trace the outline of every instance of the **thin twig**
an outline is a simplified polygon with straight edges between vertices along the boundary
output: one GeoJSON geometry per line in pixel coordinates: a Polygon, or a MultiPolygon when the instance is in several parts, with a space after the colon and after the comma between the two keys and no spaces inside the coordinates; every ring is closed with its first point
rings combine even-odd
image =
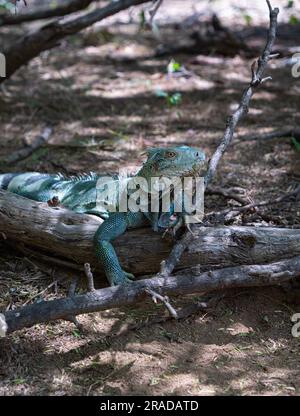
{"type": "Polygon", "coordinates": [[[91,292],[95,291],[94,280],[94,279],[93,275],[91,271],[91,267],[89,263],[85,263],[84,266],[84,270],[87,278],[88,284],[88,291],[91,292]]]}
{"type": "Polygon", "coordinates": [[[146,293],[150,294],[154,303],[157,303],[157,300],[160,300],[166,307],[170,313],[173,318],[178,319],[178,315],[176,310],[174,308],[170,303],[168,296],[163,296],[158,293],[150,288],[146,288],[145,291],[146,293]]]}
{"type": "Polygon", "coordinates": [[[16,249],[26,256],[31,256],[35,257],[40,261],[42,261],[61,268],[63,267],[72,269],[76,271],[83,271],[84,267],[83,266],[70,261],[61,259],[55,256],[49,256],[35,249],[31,249],[23,244],[19,244],[14,242],[14,248],[16,249]]]}
{"type": "Polygon", "coordinates": [[[239,207],[233,207],[217,212],[211,212],[207,214],[207,216],[212,215],[219,217],[217,216],[227,216],[227,220],[231,219],[240,214],[241,213],[246,212],[252,209],[254,209],[265,206],[273,205],[284,202],[289,198],[298,196],[300,192],[300,185],[297,189],[291,192],[282,195],[274,199],[271,199],[259,202],[255,202],[239,207]]]}
{"type": "MultiPolygon", "coordinates": [[[[70,285],[68,293],[68,297],[71,297],[76,296],[76,290],[79,280],[79,276],[76,276],[72,281],[70,285]]],[[[77,328],[77,329],[82,330],[82,324],[80,323],[75,315],[69,315],[67,316],[66,316],[65,320],[70,322],[74,324],[77,328]]]]}
{"type": "Polygon", "coordinates": [[[228,199],[232,199],[244,205],[248,203],[248,201],[244,198],[236,193],[233,188],[225,189],[224,189],[221,187],[214,187],[210,186],[208,187],[207,187],[206,191],[208,195],[220,195],[228,199]]]}
{"type": "Polygon", "coordinates": [[[205,188],[214,176],[218,165],[223,155],[227,149],[232,139],[236,126],[241,119],[248,111],[250,101],[256,87],[260,85],[262,81],[262,77],[268,62],[276,36],[277,24],[277,18],[279,11],[278,7],[274,9],[270,8],[270,2],[267,0],[267,3],[270,10],[270,24],[268,34],[267,42],[261,57],[254,61],[251,67],[252,75],[251,81],[248,87],[244,92],[237,110],[229,117],[223,138],[220,144],[211,158],[205,178],[205,188]]]}
{"type": "Polygon", "coordinates": [[[23,303],[23,306],[27,305],[29,303],[33,300],[39,297],[51,288],[57,284],[58,280],[56,280],[51,283],[45,288],[41,291],[35,295],[34,295],[27,300],[27,301],[23,303]]]}
{"type": "Polygon", "coordinates": [[[174,269],[174,268],[179,262],[182,254],[193,239],[194,237],[192,233],[188,232],[186,232],[182,238],[174,245],[167,259],[163,260],[161,263],[160,272],[157,274],[160,276],[166,276],[171,274],[174,269]]]}
{"type": "Polygon", "coordinates": [[[79,280],[79,276],[75,276],[77,277],[74,277],[71,283],[69,288],[68,295],[69,297],[74,296],[75,296],[76,292],[76,290],[79,280]]]}
{"type": "Polygon", "coordinates": [[[150,18],[149,20],[149,24],[152,28],[153,24],[153,20],[157,12],[163,1],[164,0],[154,0],[155,2],[155,4],[152,10],[151,8],[149,11],[150,18]]]}

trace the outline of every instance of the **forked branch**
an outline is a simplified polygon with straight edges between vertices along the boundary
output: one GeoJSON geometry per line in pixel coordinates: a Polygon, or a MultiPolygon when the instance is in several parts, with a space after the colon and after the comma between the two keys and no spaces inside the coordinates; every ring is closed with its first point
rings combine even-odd
{"type": "Polygon", "coordinates": [[[300,276],[300,256],[291,259],[269,264],[232,267],[207,272],[199,273],[193,269],[185,270],[184,273],[172,276],[158,277],[133,282],[129,285],[113,286],[79,295],[47,301],[40,302],[0,314],[0,336],[5,336],[10,333],[40,323],[61,319],[69,319],[77,315],[109,309],[144,301],[148,291],[157,297],[158,292],[164,301],[167,295],[179,295],[228,289],[233,288],[264,286],[279,284],[283,282],[300,276]]]}
{"type": "MultiPolygon", "coordinates": [[[[261,83],[265,81],[263,77],[268,61],[273,58],[272,51],[276,36],[277,26],[277,17],[280,9],[276,8],[273,9],[269,1],[267,0],[267,4],[270,12],[270,23],[265,47],[262,54],[258,59],[254,61],[251,67],[252,76],[249,85],[244,92],[238,107],[236,111],[228,118],[226,128],[222,140],[210,160],[207,172],[204,181],[205,190],[215,175],[218,166],[221,159],[231,142],[237,125],[244,115],[248,112],[249,104],[255,90],[261,83]]],[[[167,259],[163,262],[163,266],[161,272],[162,275],[167,275],[171,273],[180,260],[183,253],[193,237],[192,234],[187,231],[181,239],[181,240],[176,243],[167,259]]]]}

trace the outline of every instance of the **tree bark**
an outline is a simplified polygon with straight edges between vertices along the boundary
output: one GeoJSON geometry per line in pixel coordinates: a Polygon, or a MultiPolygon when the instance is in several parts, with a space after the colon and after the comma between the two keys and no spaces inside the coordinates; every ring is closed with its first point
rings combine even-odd
{"type": "MultiPolygon", "coordinates": [[[[23,244],[30,248],[42,259],[41,252],[56,262],[60,261],[63,266],[66,259],[77,268],[87,262],[91,264],[93,269],[98,271],[102,274],[101,267],[95,257],[93,246],[93,237],[102,220],[95,216],[75,213],[62,207],[50,207],[46,204],[27,199],[6,191],[0,190],[0,240],[6,239],[14,242],[14,247],[18,244],[23,244]]],[[[201,264],[202,268],[217,268],[233,266],[241,264],[258,264],[281,260],[300,255],[300,229],[294,229],[263,227],[248,227],[234,226],[206,227],[196,226],[194,230],[195,236],[191,241],[176,270],[201,264]]],[[[114,241],[114,245],[121,263],[124,268],[137,275],[144,275],[158,272],[161,261],[167,257],[173,246],[173,241],[169,238],[162,238],[161,234],[154,232],[149,228],[128,231],[114,241]]]]}

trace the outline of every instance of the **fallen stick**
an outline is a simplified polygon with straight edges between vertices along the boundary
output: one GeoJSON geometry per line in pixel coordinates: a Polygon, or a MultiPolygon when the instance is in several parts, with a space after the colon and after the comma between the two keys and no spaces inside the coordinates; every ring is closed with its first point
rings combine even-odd
{"type": "Polygon", "coordinates": [[[209,195],[220,195],[228,199],[232,199],[238,202],[243,205],[246,205],[249,201],[245,198],[240,195],[233,189],[228,189],[224,188],[224,189],[220,186],[213,186],[215,187],[210,186],[206,188],[206,194],[209,195]]]}
{"type": "Polygon", "coordinates": [[[184,273],[172,276],[158,277],[134,282],[129,285],[121,285],[92,291],[82,295],[78,295],[49,301],[44,301],[0,314],[0,336],[4,336],[18,330],[38,324],[60,319],[68,319],[72,316],[104,310],[137,303],[143,301],[147,295],[146,289],[159,293],[163,296],[189,294],[199,292],[206,292],[233,288],[267,286],[281,283],[300,276],[300,255],[289,260],[268,264],[261,265],[239,266],[231,268],[220,269],[203,273],[197,273],[192,269],[188,269],[184,273]]]}
{"type": "Polygon", "coordinates": [[[242,136],[238,136],[236,142],[235,140],[235,144],[238,144],[249,141],[258,141],[256,142],[271,140],[277,138],[282,138],[293,137],[297,139],[300,139],[300,129],[298,128],[288,128],[290,129],[285,129],[279,130],[277,129],[267,133],[259,134],[246,135],[242,136]]]}
{"type": "Polygon", "coordinates": [[[212,215],[215,217],[225,217],[225,220],[228,221],[232,220],[236,216],[240,214],[254,209],[257,211],[258,208],[263,207],[279,204],[285,202],[290,199],[295,197],[296,201],[300,196],[300,185],[295,191],[289,192],[280,196],[276,198],[271,199],[258,202],[254,202],[241,206],[228,208],[218,212],[213,212],[205,214],[208,216],[212,215]]]}
{"type": "Polygon", "coordinates": [[[32,143],[31,143],[25,147],[14,152],[9,156],[7,157],[5,163],[10,164],[15,163],[28,157],[36,150],[45,144],[49,139],[53,131],[52,127],[46,127],[42,132],[42,133],[35,137],[35,138],[32,143]]]}

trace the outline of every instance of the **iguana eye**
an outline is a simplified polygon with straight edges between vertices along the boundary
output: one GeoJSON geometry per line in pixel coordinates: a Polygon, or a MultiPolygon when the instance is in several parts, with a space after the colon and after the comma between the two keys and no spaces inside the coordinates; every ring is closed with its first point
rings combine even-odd
{"type": "Polygon", "coordinates": [[[171,159],[174,158],[175,158],[176,154],[175,152],[169,151],[166,153],[166,157],[171,159]]]}

